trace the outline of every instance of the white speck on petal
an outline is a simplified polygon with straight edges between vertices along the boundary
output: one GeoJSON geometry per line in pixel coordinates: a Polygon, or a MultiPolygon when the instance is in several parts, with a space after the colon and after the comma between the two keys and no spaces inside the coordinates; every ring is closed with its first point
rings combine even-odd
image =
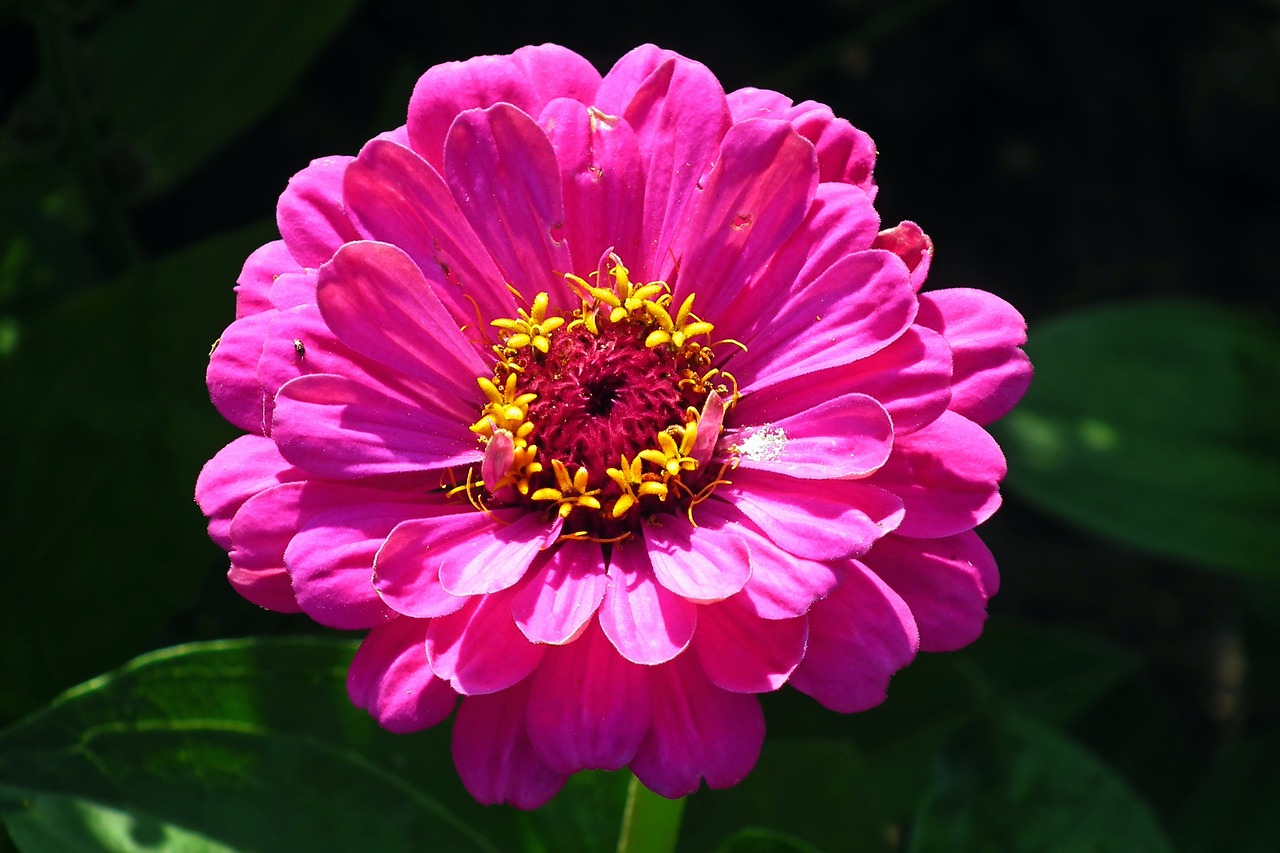
{"type": "Polygon", "coordinates": [[[768,425],[764,425],[754,431],[734,447],[737,453],[742,457],[751,461],[769,462],[778,460],[782,455],[788,441],[785,431],[780,428],[773,428],[768,425]]]}

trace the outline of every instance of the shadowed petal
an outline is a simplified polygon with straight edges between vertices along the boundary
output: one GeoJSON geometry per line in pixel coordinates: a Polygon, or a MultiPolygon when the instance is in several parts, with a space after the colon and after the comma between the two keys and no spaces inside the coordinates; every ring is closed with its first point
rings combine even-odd
{"type": "Polygon", "coordinates": [[[814,602],[826,596],[838,583],[843,575],[842,568],[843,562],[812,560],[793,555],[776,544],[747,517],[739,515],[734,524],[734,530],[747,541],[751,560],[751,575],[740,596],[749,600],[752,611],[763,619],[787,619],[806,614],[814,602]]]}
{"type": "Polygon", "coordinates": [[[890,677],[913,659],[919,644],[917,627],[908,605],[878,577],[854,561],[850,561],[844,581],[831,595],[814,605],[809,615],[809,640],[804,659],[792,675],[791,684],[832,710],[844,713],[860,712],[884,701],[890,677]]]}
{"type": "Polygon", "coordinates": [[[803,617],[771,621],[758,616],[749,597],[736,596],[730,599],[704,608],[699,615],[699,624],[693,644],[706,676],[720,688],[737,693],[758,693],[776,690],[784,684],[804,656],[807,636],[807,620],[803,617]]]}
{"type": "Polygon", "coordinates": [[[966,646],[979,636],[986,618],[987,601],[998,589],[999,580],[993,556],[974,532],[970,531],[938,539],[910,539],[895,535],[884,538],[863,561],[907,603],[919,627],[921,650],[929,652],[952,651],[966,646]]]}
{"type": "Polygon", "coordinates": [[[631,761],[649,729],[650,719],[650,699],[648,669],[622,659],[593,620],[579,639],[565,646],[549,649],[533,678],[529,700],[527,726],[532,743],[549,766],[563,772],[591,769],[617,770],[631,761]]]}
{"type": "Polygon", "coordinates": [[[510,687],[523,679],[535,669],[548,647],[531,643],[516,627],[512,618],[510,592],[469,598],[462,609],[455,613],[430,620],[426,641],[427,656],[433,671],[439,676],[448,680],[455,690],[464,695],[493,693],[510,687]]]}
{"type": "Polygon", "coordinates": [[[287,273],[300,273],[303,269],[289,252],[284,240],[276,240],[261,246],[246,259],[236,285],[236,319],[267,310],[272,307],[270,291],[278,276],[287,273]]]}
{"type": "Polygon", "coordinates": [[[452,756],[460,777],[468,792],[478,801],[485,804],[507,803],[518,808],[533,809],[545,804],[564,784],[568,775],[551,769],[533,747],[526,729],[526,711],[529,687],[527,682],[496,694],[464,697],[453,727],[452,756]]]}
{"type": "Polygon", "coordinates": [[[725,691],[711,683],[701,669],[695,655],[683,655],[673,661],[650,670],[652,722],[648,735],[630,766],[634,774],[651,790],[669,798],[684,796],[697,790],[703,778],[711,788],[725,788],[739,783],[754,766],[761,750],[765,731],[763,714],[755,696],[725,691]]]}
{"type": "Polygon", "coordinates": [[[427,662],[425,647],[426,621],[399,617],[386,624],[373,628],[363,641],[348,671],[347,682],[348,695],[355,706],[367,710],[382,727],[397,734],[414,732],[439,724],[453,709],[458,696],[445,681],[435,676],[427,662]]]}
{"type": "Polygon", "coordinates": [[[236,439],[224,447],[202,468],[196,484],[195,497],[197,504],[209,519],[209,536],[224,550],[231,549],[230,528],[232,518],[245,501],[257,493],[301,476],[300,472],[283,459],[274,442],[263,436],[247,435],[236,439]]]}
{"type": "Polygon", "coordinates": [[[257,367],[270,324],[276,312],[269,310],[237,319],[223,332],[211,354],[206,373],[206,381],[212,402],[222,416],[242,430],[261,435],[269,435],[266,416],[266,397],[257,375],[257,367]]]}

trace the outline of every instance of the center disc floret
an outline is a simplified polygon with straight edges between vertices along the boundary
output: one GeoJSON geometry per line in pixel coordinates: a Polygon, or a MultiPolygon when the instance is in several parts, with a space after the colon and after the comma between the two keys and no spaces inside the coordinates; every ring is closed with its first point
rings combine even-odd
{"type": "Polygon", "coordinates": [[[493,503],[552,509],[565,521],[562,536],[610,541],[629,536],[642,516],[657,511],[692,510],[720,480],[705,471],[726,410],[737,398],[732,376],[713,367],[712,325],[692,313],[692,293],[672,312],[672,290],[662,281],[636,285],[616,254],[609,256],[604,277],[608,286],[596,286],[575,275],[564,276],[581,295],[581,306],[567,313],[554,311],[547,293],[539,293],[518,317],[493,320],[498,336],[494,376],[477,380],[489,399],[473,429],[486,449],[479,479],[470,474],[468,490],[482,484],[493,503]],[[717,395],[716,417],[701,422],[710,395],[717,395]]]}

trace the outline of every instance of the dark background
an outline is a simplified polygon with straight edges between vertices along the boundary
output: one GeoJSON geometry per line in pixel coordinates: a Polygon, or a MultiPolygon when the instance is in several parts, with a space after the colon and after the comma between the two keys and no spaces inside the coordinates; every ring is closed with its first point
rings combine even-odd
{"type": "MultiPolygon", "coordinates": [[[[582,53],[603,71],[635,44],[651,41],[707,63],[728,90],[751,84],[826,103],[877,140],[877,205],[887,226],[907,218],[921,224],[937,245],[929,287],[972,286],[992,291],[1019,307],[1035,330],[1075,311],[1168,296],[1209,300],[1274,328],[1280,306],[1277,248],[1280,211],[1280,2],[1243,0],[1211,4],[988,2],[822,2],[764,6],[609,4],[504,5],[360,1],[313,53],[284,58],[214,28],[235,63],[283,61],[297,79],[285,96],[261,107],[235,131],[175,169],[124,108],[130,97],[112,86],[146,59],[122,48],[162,51],[183,19],[148,19],[137,2],[0,2],[0,238],[0,364],[7,370],[4,403],[3,608],[11,658],[0,678],[0,723],[18,719],[63,689],[145,651],[189,640],[312,630],[304,619],[264,613],[237,598],[224,583],[225,557],[203,538],[201,517],[187,501],[201,460],[233,435],[201,397],[203,353],[232,315],[232,284],[246,250],[267,239],[276,198],[290,176],[315,156],[354,152],[375,133],[400,124],[415,78],[431,64],[553,40],[582,53]],[[137,332],[129,323],[153,308],[112,302],[95,315],[93,291],[231,231],[233,247],[184,261],[201,291],[149,316],[143,327],[190,336],[175,343],[184,371],[139,362],[122,349],[137,332]],[[112,440],[158,439],[160,479],[137,480],[156,458],[142,449],[97,472],[94,461],[115,459],[112,440]],[[78,384],[130,406],[137,428],[100,404],[78,384]],[[92,361],[91,380],[64,378],[92,361]]],[[[993,629],[1050,631],[1082,647],[1123,650],[1135,664],[1065,729],[1113,765],[1170,827],[1234,744],[1268,743],[1280,714],[1280,565],[1241,575],[1101,538],[1012,491],[984,535],[1001,564],[1004,586],[991,607],[993,629]]],[[[176,110],[229,110],[198,77],[176,110]]],[[[810,718],[781,699],[766,704],[771,725],[788,732],[810,718]]],[[[1274,461],[1280,426],[1247,423],[1254,451],[1274,461]]],[[[1275,775],[1251,780],[1253,790],[1280,791],[1275,775]]],[[[1268,378],[1259,391],[1280,397],[1268,378]]]]}

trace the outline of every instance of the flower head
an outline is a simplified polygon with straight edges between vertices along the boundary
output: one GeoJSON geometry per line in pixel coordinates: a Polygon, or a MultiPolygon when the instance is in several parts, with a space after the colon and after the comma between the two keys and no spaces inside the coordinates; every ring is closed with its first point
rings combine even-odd
{"type": "Polygon", "coordinates": [[[603,77],[572,51],[543,45],[431,68],[415,87],[406,125],[370,141],[357,156],[318,159],[292,179],[277,208],[281,237],[249,257],[237,287],[237,316],[212,354],[207,379],[217,409],[246,432],[206,465],[196,489],[213,538],[231,554],[230,582],[250,601],[278,611],[302,611],[326,626],[368,631],[349,672],[349,695],[388,729],[404,733],[440,723],[458,704],[453,753],[464,783],[479,800],[536,807],[578,769],[629,767],[648,787],[669,797],[737,783],[755,763],[765,732],[757,695],[790,684],[837,711],[858,711],[882,702],[890,676],[920,650],[954,650],[977,637],[998,582],[992,558],[972,530],[997,509],[1004,458],[982,426],[1010,409],[1029,382],[1022,318],[1002,300],[977,290],[920,291],[933,249],[913,223],[883,229],[874,208],[871,140],[825,107],[750,88],[726,94],[703,65],[648,45],[628,53],[603,77]]]}

